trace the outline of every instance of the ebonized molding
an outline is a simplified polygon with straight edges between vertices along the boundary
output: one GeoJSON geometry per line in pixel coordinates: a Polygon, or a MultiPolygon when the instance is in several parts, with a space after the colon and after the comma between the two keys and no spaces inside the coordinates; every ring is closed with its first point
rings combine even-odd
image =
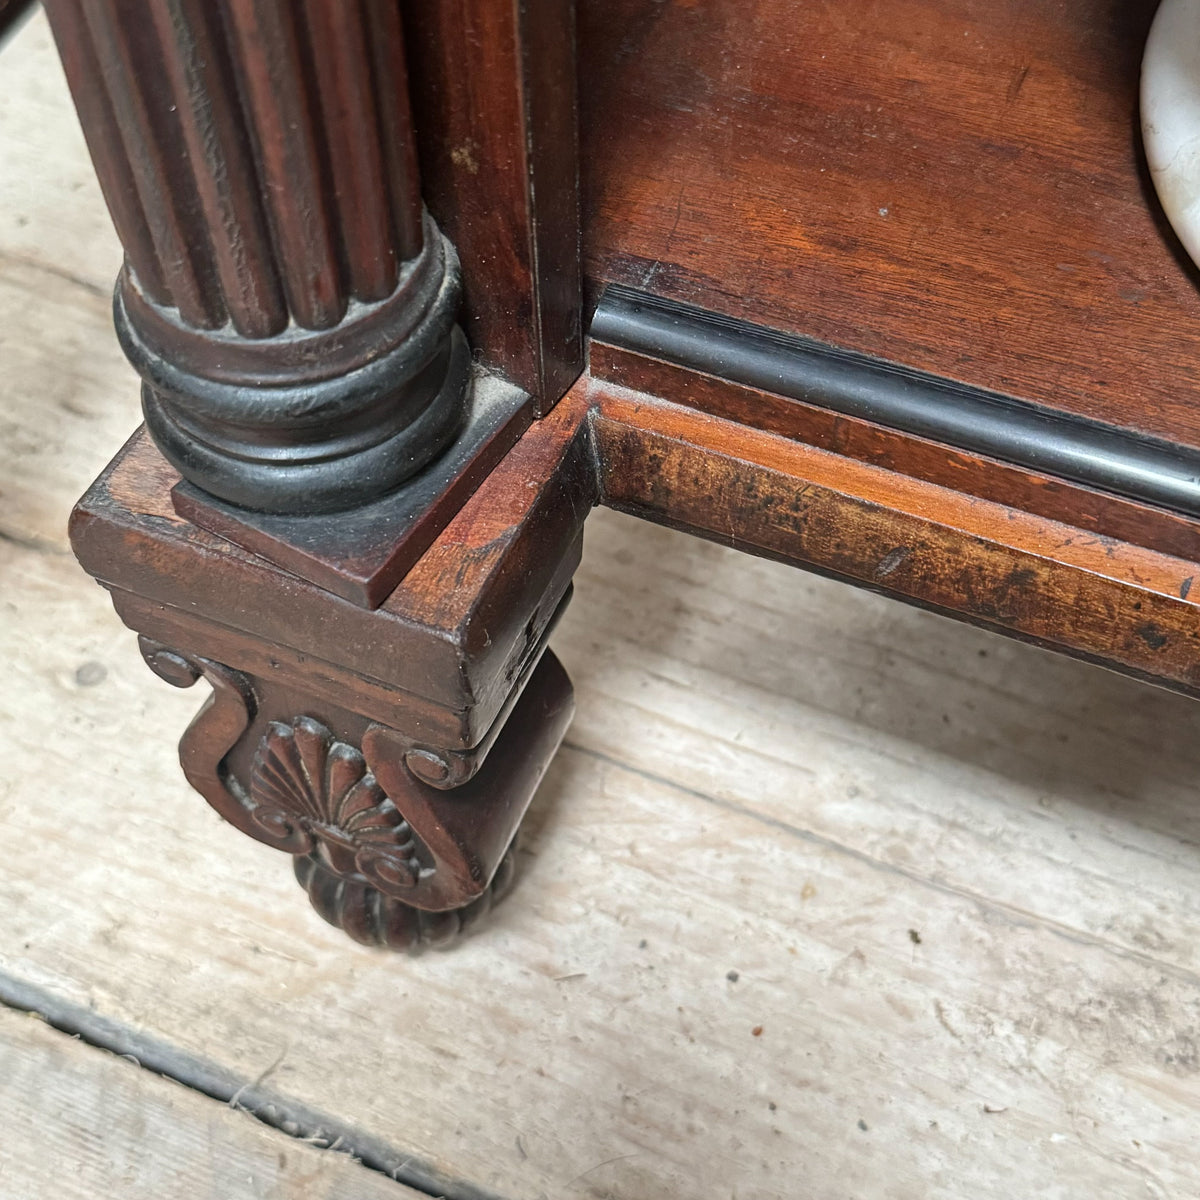
{"type": "Polygon", "coordinates": [[[16,30],[34,6],[34,0],[0,0],[0,46],[16,30]]]}
{"type": "Polygon", "coordinates": [[[614,285],[604,291],[591,325],[591,339],[744,385],[825,408],[1064,479],[1200,517],[1200,450],[1179,446],[1132,431],[1053,411],[1006,395],[973,388],[951,380],[614,285]]]}

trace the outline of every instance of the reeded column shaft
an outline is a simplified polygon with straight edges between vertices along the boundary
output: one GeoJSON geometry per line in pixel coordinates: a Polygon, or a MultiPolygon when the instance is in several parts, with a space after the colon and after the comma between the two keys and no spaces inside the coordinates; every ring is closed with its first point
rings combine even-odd
{"type": "Polygon", "coordinates": [[[160,448],[197,485],[235,504],[278,511],[322,510],[356,503],[395,485],[439,452],[459,425],[466,366],[454,320],[459,285],[455,256],[422,210],[399,10],[396,0],[45,0],[99,179],[128,259],[116,300],[118,328],[128,354],[144,377],[147,423],[160,448]]]}

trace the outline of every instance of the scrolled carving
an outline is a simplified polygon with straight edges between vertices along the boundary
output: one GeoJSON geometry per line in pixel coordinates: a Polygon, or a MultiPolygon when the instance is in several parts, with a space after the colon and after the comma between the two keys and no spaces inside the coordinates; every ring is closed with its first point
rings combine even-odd
{"type": "Polygon", "coordinates": [[[213,693],[189,726],[179,744],[181,766],[188,781],[227,822],[257,840],[290,853],[307,853],[312,847],[312,839],[303,831],[256,819],[253,801],[230,768],[230,758],[250,729],[258,712],[258,698],[249,677],[224,665],[202,657],[183,654],[141,634],[138,646],[147,665],[168,683],[180,688],[190,687],[202,677],[212,685],[213,693]]]}
{"type": "Polygon", "coordinates": [[[433,787],[445,790],[460,786],[471,778],[478,767],[478,758],[469,754],[442,752],[426,748],[414,748],[405,754],[405,764],[415,777],[433,787]]]}
{"type": "Polygon", "coordinates": [[[201,676],[201,668],[195,662],[163,645],[141,635],[138,639],[139,650],[146,664],[161,678],[173,686],[185,689],[195,684],[201,676]]]}
{"type": "Polygon", "coordinates": [[[311,714],[272,719],[281,707],[293,704],[294,693],[210,659],[177,651],[143,635],[139,643],[146,662],[167,681],[183,688],[204,677],[214,690],[180,742],[180,759],[187,779],[222,817],[250,837],[296,857],[296,873],[320,915],[364,944],[410,949],[447,943],[480,917],[509,886],[513,872],[513,840],[531,796],[564,734],[572,709],[570,681],[552,654],[545,655],[503,725],[473,750],[431,751],[428,759],[440,758],[454,772],[469,768],[469,779],[453,787],[433,785],[413,773],[414,743],[400,732],[335,708],[328,710],[330,723],[361,731],[361,749],[311,714]]]}
{"type": "Polygon", "coordinates": [[[251,770],[250,793],[253,820],[296,855],[310,852],[318,842],[333,869],[344,876],[356,871],[382,891],[393,896],[412,890],[422,873],[416,841],[409,825],[371,773],[360,750],[336,739],[331,730],[313,718],[301,715],[289,724],[271,722],[260,742],[251,770]]]}

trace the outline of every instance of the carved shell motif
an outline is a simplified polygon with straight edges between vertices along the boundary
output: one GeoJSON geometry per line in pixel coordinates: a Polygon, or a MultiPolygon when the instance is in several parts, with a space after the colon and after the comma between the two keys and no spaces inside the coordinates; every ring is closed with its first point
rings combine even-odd
{"type": "Polygon", "coordinates": [[[421,869],[411,828],[373,777],[359,749],[338,740],[324,724],[304,715],[287,724],[271,722],[258,747],[251,770],[250,791],[254,820],[279,844],[295,853],[305,853],[318,841],[331,867],[339,874],[359,873],[384,893],[401,897],[416,884],[421,869]]]}

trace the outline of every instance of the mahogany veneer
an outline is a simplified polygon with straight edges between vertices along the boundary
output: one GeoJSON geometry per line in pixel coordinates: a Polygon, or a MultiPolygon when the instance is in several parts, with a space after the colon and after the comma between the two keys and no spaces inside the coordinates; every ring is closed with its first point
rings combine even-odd
{"type": "Polygon", "coordinates": [[[1019,0],[741,0],[737,3],[645,0],[581,0],[585,268],[594,286],[616,282],[1193,447],[1200,446],[1200,371],[1187,330],[1200,322],[1196,277],[1161,216],[1143,168],[1136,112],[1140,55],[1157,0],[1096,0],[1043,4],[1019,0]]]}

